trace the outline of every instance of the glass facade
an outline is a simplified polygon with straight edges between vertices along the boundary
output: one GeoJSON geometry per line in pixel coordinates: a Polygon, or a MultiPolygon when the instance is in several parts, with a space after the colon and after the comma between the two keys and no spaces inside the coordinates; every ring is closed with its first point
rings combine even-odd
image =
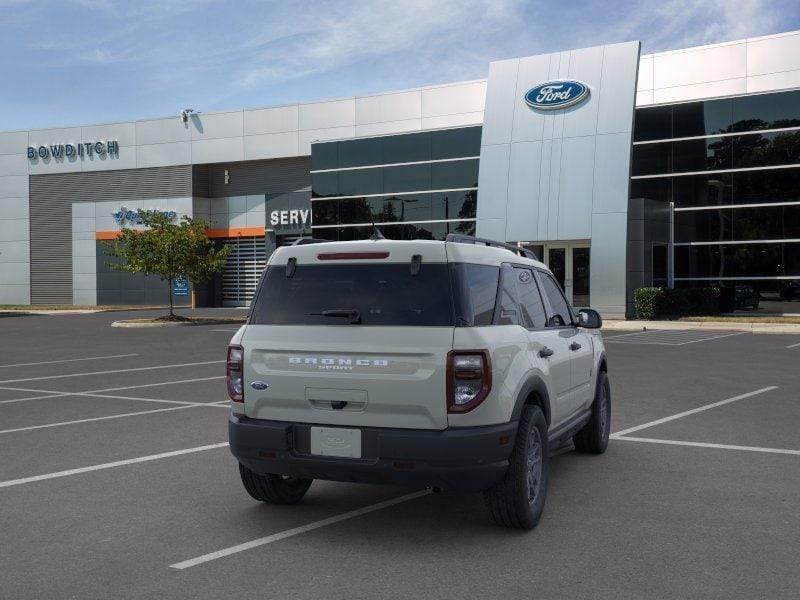
{"type": "Polygon", "coordinates": [[[385,237],[392,239],[443,239],[449,232],[474,235],[476,213],[481,126],[312,144],[312,217],[314,238],[344,240],[364,239],[372,234],[372,222],[379,226],[385,237]]]}
{"type": "MultiPolygon", "coordinates": [[[[715,285],[724,289],[733,309],[758,308],[778,312],[792,312],[789,302],[800,297],[800,213],[800,90],[642,108],[636,110],[632,162],[631,198],[673,205],[674,259],[675,286],[715,285]]],[[[653,268],[654,285],[663,284],[663,245],[653,252],[653,262],[659,264],[658,281],[653,268]]]]}

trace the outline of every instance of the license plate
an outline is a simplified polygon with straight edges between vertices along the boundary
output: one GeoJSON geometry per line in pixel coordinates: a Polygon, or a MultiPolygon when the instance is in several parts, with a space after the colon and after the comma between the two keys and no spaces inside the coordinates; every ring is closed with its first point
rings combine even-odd
{"type": "Polygon", "coordinates": [[[354,458],[361,458],[361,431],[358,429],[350,429],[323,427],[311,427],[310,438],[310,449],[312,455],[354,458]]]}

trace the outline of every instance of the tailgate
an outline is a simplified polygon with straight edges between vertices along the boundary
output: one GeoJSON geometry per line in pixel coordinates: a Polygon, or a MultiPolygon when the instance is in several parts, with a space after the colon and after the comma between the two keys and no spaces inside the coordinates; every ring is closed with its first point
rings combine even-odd
{"type": "Polygon", "coordinates": [[[452,349],[453,327],[419,327],[312,325],[299,326],[249,325],[241,342],[245,349],[244,372],[244,395],[246,415],[251,418],[320,424],[425,429],[443,429],[447,427],[445,380],[446,355],[452,349]],[[259,382],[255,387],[269,386],[262,390],[253,388],[252,382],[259,382]]]}

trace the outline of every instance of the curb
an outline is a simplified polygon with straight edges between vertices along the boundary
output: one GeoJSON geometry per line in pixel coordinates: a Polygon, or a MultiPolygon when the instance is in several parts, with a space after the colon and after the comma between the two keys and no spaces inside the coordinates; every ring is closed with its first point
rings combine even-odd
{"type": "Polygon", "coordinates": [[[245,321],[237,321],[209,319],[209,320],[182,322],[178,321],[173,322],[165,321],[158,322],[142,320],[125,320],[115,321],[111,323],[111,327],[124,328],[151,328],[174,327],[191,326],[189,327],[208,325],[226,325],[240,327],[245,321]]]}
{"type": "Polygon", "coordinates": [[[621,321],[609,320],[604,322],[602,330],[611,331],[621,330],[628,331],[657,330],[716,330],[739,331],[754,333],[777,334],[800,334],[800,324],[786,323],[728,322],[719,321],[707,322],[677,321],[621,321]]]}

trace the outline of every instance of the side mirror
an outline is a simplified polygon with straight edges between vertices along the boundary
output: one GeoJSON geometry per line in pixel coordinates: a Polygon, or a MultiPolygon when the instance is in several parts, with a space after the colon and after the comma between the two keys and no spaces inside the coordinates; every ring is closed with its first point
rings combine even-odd
{"type": "Polygon", "coordinates": [[[598,312],[589,308],[583,308],[578,311],[578,326],[589,329],[599,329],[602,325],[602,319],[598,312]]]}

